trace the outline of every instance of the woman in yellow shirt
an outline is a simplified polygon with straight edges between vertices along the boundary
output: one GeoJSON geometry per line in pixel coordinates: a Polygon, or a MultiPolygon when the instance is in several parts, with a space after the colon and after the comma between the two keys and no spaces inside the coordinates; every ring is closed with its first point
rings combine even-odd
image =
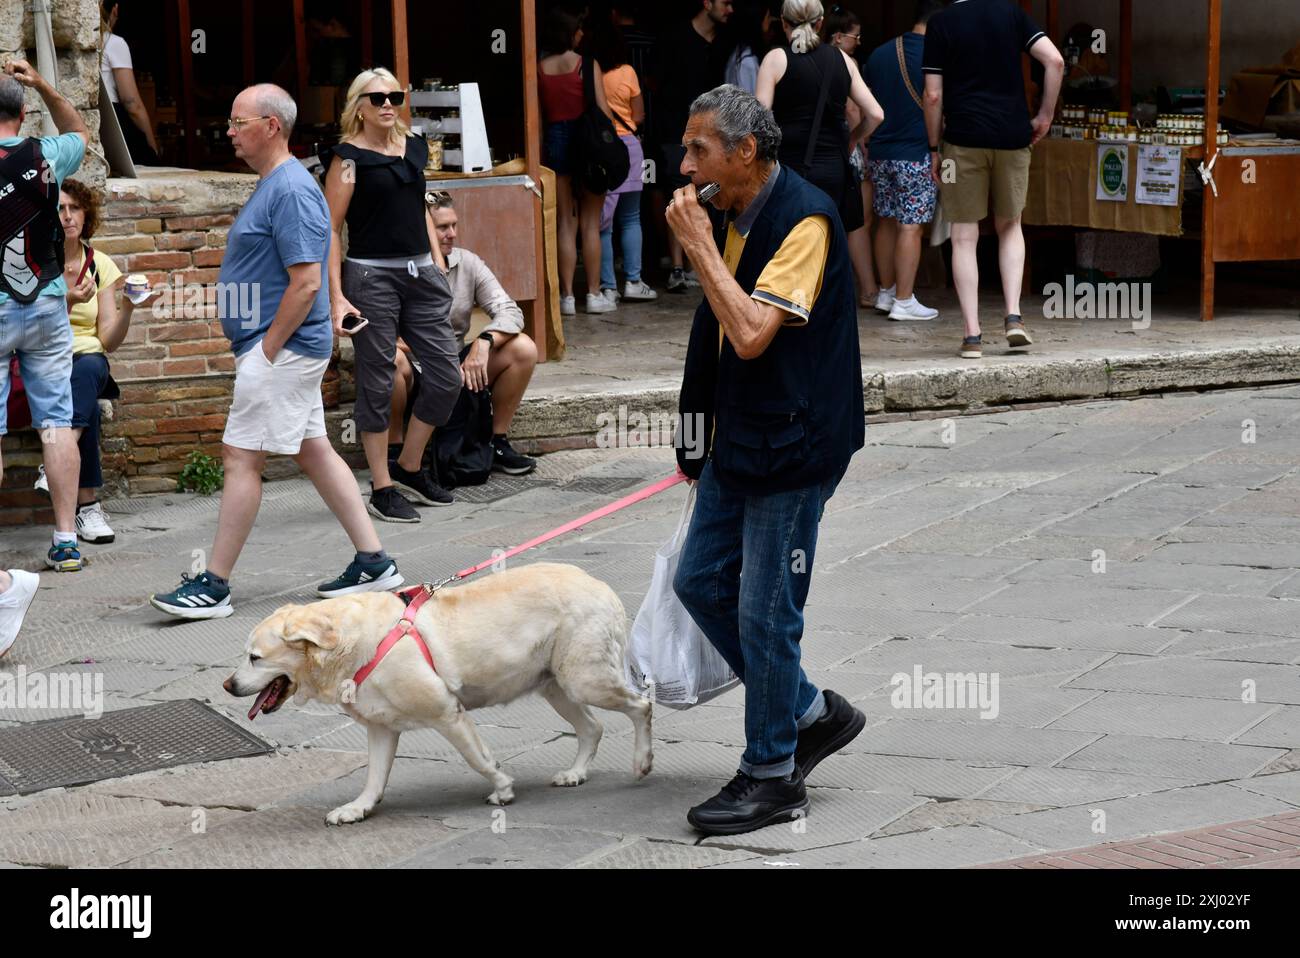
{"type": "MultiPolygon", "coordinates": [[[[80,540],[96,543],[113,542],[114,536],[97,497],[103,482],[100,461],[100,398],[117,398],[117,389],[110,376],[107,356],[125,340],[135,305],[124,296],[121,310],[116,303],[115,291],[124,276],[108,255],[91,249],[90,240],[99,221],[100,197],[84,184],[70,178],[63,183],[58,209],[65,234],[64,275],[68,290],[69,319],[73,330],[73,359],[72,378],[73,409],[72,426],[78,439],[81,461],[76,528],[80,540]]],[[[43,474],[37,482],[39,488],[44,480],[43,474]]]]}

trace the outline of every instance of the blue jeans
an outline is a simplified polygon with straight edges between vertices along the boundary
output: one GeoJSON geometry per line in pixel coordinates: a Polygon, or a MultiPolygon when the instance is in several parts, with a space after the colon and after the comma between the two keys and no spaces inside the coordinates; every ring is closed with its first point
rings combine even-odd
{"type": "Polygon", "coordinates": [[[104,353],[84,353],[74,355],[71,376],[73,403],[72,427],[83,429],[78,442],[81,463],[78,488],[95,489],[103,486],[100,452],[100,437],[101,417],[99,398],[109,377],[109,363],[104,353]]]}
{"type": "Polygon", "coordinates": [[[7,433],[7,402],[9,394],[9,356],[16,352],[34,429],[70,427],[73,413],[71,380],[73,336],[65,298],[61,295],[41,295],[27,306],[10,297],[0,304],[0,435],[7,433]]]}
{"type": "Polygon", "coordinates": [[[793,770],[798,730],[813,724],[824,712],[824,698],[809,681],[800,666],[800,643],[804,626],[803,609],[809,589],[820,518],[844,471],[821,484],[764,496],[743,496],[720,486],[709,462],[698,481],[696,505],[674,579],[674,591],[701,630],[744,683],[746,748],[739,769],[756,778],[784,777],[793,770]]]}
{"type": "Polygon", "coordinates": [[[623,258],[625,277],[628,282],[639,282],[641,278],[642,256],[642,236],[640,220],[641,191],[618,194],[613,221],[609,229],[601,231],[602,252],[600,285],[602,289],[616,288],[613,251],[613,230],[618,229],[623,258]]]}

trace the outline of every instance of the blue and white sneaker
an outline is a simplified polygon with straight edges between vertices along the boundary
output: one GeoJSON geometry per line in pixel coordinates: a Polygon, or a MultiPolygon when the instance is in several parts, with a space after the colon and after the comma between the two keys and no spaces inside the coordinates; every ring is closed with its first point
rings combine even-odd
{"type": "Polygon", "coordinates": [[[214,582],[206,572],[194,578],[182,573],[180,586],[170,593],[151,595],[150,604],[160,611],[184,619],[197,620],[227,617],[233,613],[230,597],[230,589],[214,582]]]}
{"type": "Polygon", "coordinates": [[[45,560],[48,567],[59,572],[74,572],[83,570],[83,560],[77,545],[76,541],[62,541],[51,546],[45,560]]]}
{"type": "Polygon", "coordinates": [[[386,559],[373,563],[365,563],[354,559],[343,573],[335,579],[318,586],[316,591],[321,597],[329,598],[370,591],[388,591],[404,583],[404,577],[398,572],[396,563],[391,559],[386,559]]]}

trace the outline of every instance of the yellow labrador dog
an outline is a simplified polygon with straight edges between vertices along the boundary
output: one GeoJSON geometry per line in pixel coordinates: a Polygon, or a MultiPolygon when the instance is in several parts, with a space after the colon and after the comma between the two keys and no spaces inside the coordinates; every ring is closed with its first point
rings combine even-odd
{"type": "Polygon", "coordinates": [[[352,677],[374,657],[377,647],[404,612],[403,600],[390,592],[365,593],[280,608],[255,627],[247,643],[247,660],[223,684],[235,697],[258,696],[249,716],[276,711],[291,694],[336,704],[368,730],[369,761],[367,782],[359,798],[328,813],[328,825],[362,821],[382,799],[401,731],[431,727],[439,731],[494,788],[487,802],[500,805],[513,801],[512,780],[492,757],[465,711],[509,702],[529,692],[538,691],[575,730],[579,744],[573,766],[554,775],[552,785],[582,785],[604,729],[587,706],[623,712],[635,726],[633,773],[638,779],[652,771],[651,704],[624,687],[626,620],[622,602],[609,586],[570,564],[538,563],[503,571],[459,587],[439,590],[416,614],[415,625],[432,653],[435,669],[430,668],[413,637],[404,635],[358,688],[352,677]]]}

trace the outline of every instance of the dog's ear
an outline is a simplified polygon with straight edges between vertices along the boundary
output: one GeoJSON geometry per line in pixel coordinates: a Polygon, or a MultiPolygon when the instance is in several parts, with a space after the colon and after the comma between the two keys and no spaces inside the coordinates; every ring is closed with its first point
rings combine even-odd
{"type": "Polygon", "coordinates": [[[286,643],[302,642],[329,650],[335,648],[337,641],[337,635],[332,618],[326,611],[310,606],[303,606],[292,609],[284,618],[282,624],[282,634],[286,643]]]}

